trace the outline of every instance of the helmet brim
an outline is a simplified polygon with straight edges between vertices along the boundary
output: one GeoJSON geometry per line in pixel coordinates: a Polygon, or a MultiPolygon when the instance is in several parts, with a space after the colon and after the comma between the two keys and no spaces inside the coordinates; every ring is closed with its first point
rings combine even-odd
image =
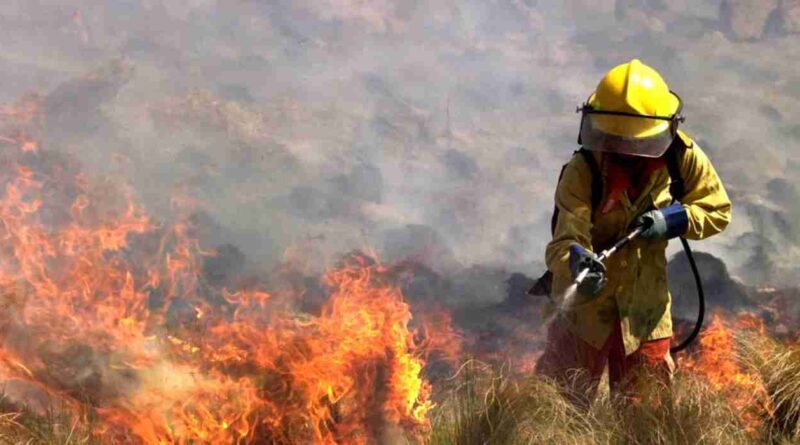
{"type": "MultiPolygon", "coordinates": [[[[609,116],[598,113],[584,113],[581,124],[580,137],[582,145],[589,150],[609,153],[656,158],[662,156],[674,140],[675,134],[668,122],[663,130],[655,134],[644,137],[621,136],[603,131],[603,125],[598,125],[598,118],[609,116]]],[[[616,115],[614,119],[628,119],[635,120],[648,119],[642,117],[622,116],[616,115]]]]}
{"type": "Polygon", "coordinates": [[[623,137],[646,138],[658,135],[669,127],[672,117],[680,114],[682,110],[682,101],[676,93],[670,90],[668,97],[664,99],[662,104],[657,112],[649,114],[640,109],[633,108],[611,109],[605,107],[598,102],[596,93],[592,94],[586,103],[591,111],[599,114],[595,126],[610,134],[623,137]],[[628,120],[619,116],[629,116],[628,120]]]}

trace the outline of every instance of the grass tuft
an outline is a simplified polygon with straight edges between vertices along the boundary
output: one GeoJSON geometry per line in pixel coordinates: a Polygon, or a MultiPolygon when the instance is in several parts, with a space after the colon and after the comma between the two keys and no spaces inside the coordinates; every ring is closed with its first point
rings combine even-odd
{"type": "Polygon", "coordinates": [[[0,444],[25,444],[36,445],[43,444],[84,445],[98,445],[104,443],[93,433],[94,420],[85,417],[77,416],[66,406],[52,408],[43,414],[37,414],[8,402],[4,397],[0,396],[0,437],[0,444]]]}
{"type": "MultiPolygon", "coordinates": [[[[431,445],[473,445],[529,443],[575,443],[575,437],[591,438],[594,434],[591,421],[560,395],[556,387],[545,380],[534,377],[517,379],[506,376],[501,370],[497,372],[479,362],[471,361],[466,363],[452,380],[445,399],[441,403],[433,422],[432,431],[427,443],[431,445]]],[[[588,439],[579,443],[594,443],[588,439]]]]}
{"type": "Polygon", "coordinates": [[[671,388],[644,388],[642,400],[629,400],[603,392],[589,409],[575,408],[559,391],[553,383],[535,376],[518,379],[494,371],[486,366],[472,362],[463,367],[447,397],[441,404],[427,445],[537,444],[542,443],[571,444],[629,444],[633,445],[712,444],[744,444],[755,443],[753,437],[746,433],[736,414],[723,398],[700,381],[689,375],[678,374],[671,388]]]}
{"type": "Polygon", "coordinates": [[[760,375],[771,402],[771,406],[765,420],[765,440],[774,443],[800,443],[800,345],[786,346],[766,336],[760,335],[750,335],[740,340],[743,346],[743,361],[760,375]]]}

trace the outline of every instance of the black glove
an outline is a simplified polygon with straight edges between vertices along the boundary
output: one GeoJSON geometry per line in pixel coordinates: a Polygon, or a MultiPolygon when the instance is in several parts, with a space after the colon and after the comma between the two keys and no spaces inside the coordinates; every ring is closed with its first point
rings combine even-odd
{"type": "Polygon", "coordinates": [[[585,278],[578,286],[578,291],[582,294],[593,297],[599,294],[602,290],[606,283],[606,268],[604,264],[598,260],[595,254],[578,244],[572,244],[570,247],[570,257],[569,261],[573,279],[575,279],[584,269],[588,269],[589,271],[585,278]]]}
{"type": "Polygon", "coordinates": [[[637,219],[636,224],[640,226],[644,226],[645,230],[639,235],[641,238],[653,240],[662,239],[671,239],[685,234],[688,228],[688,215],[683,205],[679,203],[675,203],[665,208],[653,210],[647,212],[643,214],[637,219]]]}

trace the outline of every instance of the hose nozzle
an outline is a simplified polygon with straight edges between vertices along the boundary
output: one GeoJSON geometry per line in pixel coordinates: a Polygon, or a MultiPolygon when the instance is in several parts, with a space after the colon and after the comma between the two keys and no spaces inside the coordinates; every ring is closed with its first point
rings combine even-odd
{"type": "Polygon", "coordinates": [[[591,268],[587,267],[582,269],[572,282],[576,285],[580,285],[585,280],[589,273],[591,268]]]}
{"type": "MultiPolygon", "coordinates": [[[[610,257],[620,249],[639,236],[648,226],[647,224],[643,224],[636,227],[624,237],[618,241],[611,247],[601,252],[597,257],[597,261],[603,262],[610,257]]],[[[584,281],[590,272],[590,268],[586,267],[580,271],[573,281],[574,284],[579,285],[584,281]]]]}

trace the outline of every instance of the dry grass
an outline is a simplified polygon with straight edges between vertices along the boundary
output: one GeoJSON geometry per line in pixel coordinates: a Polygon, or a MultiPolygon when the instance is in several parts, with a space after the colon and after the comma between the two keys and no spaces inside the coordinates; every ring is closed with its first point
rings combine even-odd
{"type": "Polygon", "coordinates": [[[764,433],[765,441],[773,443],[800,443],[800,345],[786,346],[764,335],[750,335],[741,339],[743,361],[760,375],[772,404],[771,410],[765,422],[765,429],[764,433]]]}
{"type": "Polygon", "coordinates": [[[608,439],[600,443],[619,444],[739,444],[754,443],[754,438],[745,433],[737,415],[722,397],[692,375],[678,374],[670,388],[651,388],[645,391],[644,400],[638,403],[632,403],[610,397],[600,398],[591,409],[591,415],[597,419],[597,428],[608,432],[604,436],[608,439]]]}
{"type": "Polygon", "coordinates": [[[433,445],[467,445],[533,443],[593,443],[596,433],[592,419],[583,415],[560,395],[554,386],[540,379],[530,378],[519,380],[506,377],[477,362],[468,362],[451,382],[451,386],[433,421],[433,430],[426,443],[433,445]]]}
{"type": "Polygon", "coordinates": [[[37,445],[41,444],[82,445],[88,445],[101,444],[102,442],[92,431],[93,419],[75,417],[67,407],[55,408],[43,415],[35,414],[11,405],[2,398],[0,405],[0,444],[24,444],[37,445]]]}
{"type": "MultiPolygon", "coordinates": [[[[659,445],[684,444],[800,444],[800,346],[788,347],[766,337],[752,335],[739,339],[741,347],[740,360],[762,378],[773,407],[766,413],[763,430],[746,433],[739,416],[724,397],[716,393],[693,374],[678,372],[670,389],[654,387],[645,389],[642,400],[632,403],[602,392],[589,409],[577,409],[561,395],[554,384],[535,376],[509,376],[504,369],[497,370],[476,361],[467,362],[454,377],[438,387],[438,406],[432,417],[432,428],[425,441],[426,445],[503,445],[552,443],[557,444],[659,445]]],[[[102,440],[92,436],[91,420],[78,421],[65,410],[56,410],[42,417],[16,409],[0,401],[0,432],[0,443],[53,444],[100,444],[102,440]]]]}
{"type": "Polygon", "coordinates": [[[587,410],[574,408],[551,383],[534,376],[518,380],[495,373],[485,367],[468,364],[455,380],[453,388],[441,405],[428,441],[429,445],[537,444],[541,443],[582,444],[739,444],[757,443],[754,438],[745,433],[736,415],[723,399],[697,380],[688,375],[678,375],[671,389],[659,388],[646,388],[643,400],[635,403],[604,394],[587,410]]]}

